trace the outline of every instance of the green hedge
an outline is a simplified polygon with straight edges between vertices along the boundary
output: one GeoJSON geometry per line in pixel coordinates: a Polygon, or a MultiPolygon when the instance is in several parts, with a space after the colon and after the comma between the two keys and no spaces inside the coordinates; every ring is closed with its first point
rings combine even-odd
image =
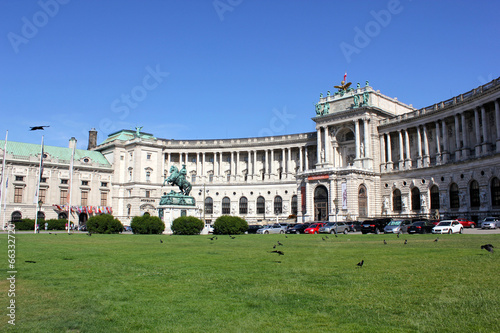
{"type": "MultiPolygon", "coordinates": [[[[65,228],[67,221],[66,219],[50,219],[48,220],[38,220],[39,228],[41,231],[45,230],[45,223],[48,223],[48,226],[47,230],[65,230],[65,228]]],[[[34,220],[32,219],[26,218],[19,221],[13,222],[16,230],[34,230],[34,220]]]]}
{"type": "Polygon", "coordinates": [[[201,220],[195,217],[191,216],[181,216],[173,221],[171,227],[173,234],[178,235],[192,235],[199,234],[203,230],[204,224],[201,220]]]}
{"type": "Polygon", "coordinates": [[[165,226],[163,222],[160,218],[156,216],[145,215],[143,216],[135,216],[132,220],[131,225],[130,225],[134,234],[160,234],[164,232],[165,226]]]}
{"type": "Polygon", "coordinates": [[[101,215],[93,216],[87,220],[87,228],[88,232],[93,233],[109,234],[114,233],[118,233],[123,231],[123,226],[120,221],[109,214],[103,214],[101,215]]]}
{"type": "Polygon", "coordinates": [[[214,234],[227,234],[231,235],[236,234],[241,234],[245,233],[248,229],[248,223],[243,219],[236,216],[232,216],[225,215],[218,217],[214,224],[214,234]]]}

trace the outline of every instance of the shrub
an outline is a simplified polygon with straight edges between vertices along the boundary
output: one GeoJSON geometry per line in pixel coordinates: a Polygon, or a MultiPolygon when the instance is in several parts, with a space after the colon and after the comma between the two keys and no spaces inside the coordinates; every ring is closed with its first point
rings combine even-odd
{"type": "Polygon", "coordinates": [[[118,233],[123,231],[123,226],[120,221],[109,214],[103,214],[101,215],[94,216],[88,219],[87,224],[87,228],[88,232],[93,233],[102,233],[107,234],[114,233],[118,233]]]}
{"type": "Polygon", "coordinates": [[[235,216],[230,216],[225,215],[218,217],[214,224],[214,234],[230,234],[228,235],[236,234],[240,234],[245,233],[248,229],[248,223],[243,219],[239,217],[235,216]]]}
{"type": "Polygon", "coordinates": [[[165,227],[164,223],[160,218],[156,216],[145,215],[143,216],[136,216],[132,219],[131,226],[132,230],[134,234],[160,234],[164,231],[165,227]]]}
{"type": "Polygon", "coordinates": [[[14,226],[15,224],[15,229],[18,230],[29,230],[33,231],[34,229],[34,220],[32,219],[26,218],[13,222],[14,226]]]}
{"type": "Polygon", "coordinates": [[[173,233],[176,235],[192,235],[199,234],[203,230],[204,224],[201,220],[195,217],[191,216],[181,216],[173,221],[171,228],[173,233]]]}

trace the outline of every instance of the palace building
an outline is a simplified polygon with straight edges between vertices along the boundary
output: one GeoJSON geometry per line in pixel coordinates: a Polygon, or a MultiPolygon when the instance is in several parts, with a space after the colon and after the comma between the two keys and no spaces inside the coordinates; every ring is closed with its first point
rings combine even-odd
{"type": "MultiPolygon", "coordinates": [[[[136,130],[123,130],[110,134],[104,142],[95,147],[95,132],[91,130],[89,150],[81,151],[73,193],[78,206],[111,207],[114,215],[125,225],[129,225],[132,217],[146,213],[156,215],[161,196],[174,188],[164,183],[173,164],[179,169],[185,164],[188,180],[192,185],[191,195],[196,199],[198,217],[211,224],[220,215],[237,215],[252,223],[295,218],[300,222],[309,221],[361,220],[376,217],[463,217],[475,220],[500,214],[500,78],[455,97],[418,110],[406,104],[375,91],[368,83],[321,96],[312,113],[315,131],[304,133],[263,137],[205,140],[167,140],[136,130]]],[[[29,197],[34,190],[29,187],[38,172],[36,154],[14,150],[8,151],[7,161],[9,177],[23,174],[27,179],[8,185],[7,215],[18,211],[24,217],[33,217],[35,209],[29,197]],[[17,188],[23,188],[26,194],[20,199],[16,195],[17,188]]],[[[46,209],[62,202],[62,181],[68,177],[67,148],[53,148],[67,151],[60,157],[55,153],[51,155],[52,171],[45,175],[50,183],[46,187],[46,209]]]]}

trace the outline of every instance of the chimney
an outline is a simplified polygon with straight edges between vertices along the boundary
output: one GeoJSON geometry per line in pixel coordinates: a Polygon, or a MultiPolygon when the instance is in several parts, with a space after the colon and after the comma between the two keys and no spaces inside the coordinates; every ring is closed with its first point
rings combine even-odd
{"type": "Polygon", "coordinates": [[[76,150],[76,145],[77,141],[75,137],[72,137],[69,141],[69,148],[72,149],[75,147],[76,150]]]}
{"type": "Polygon", "coordinates": [[[97,145],[97,131],[93,127],[89,132],[88,146],[87,150],[91,150],[95,148],[97,145]]]}

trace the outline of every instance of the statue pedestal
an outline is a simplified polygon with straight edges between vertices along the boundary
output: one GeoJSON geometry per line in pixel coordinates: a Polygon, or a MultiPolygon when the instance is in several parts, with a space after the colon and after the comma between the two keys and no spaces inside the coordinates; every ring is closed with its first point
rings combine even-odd
{"type": "Polygon", "coordinates": [[[164,234],[172,234],[171,226],[173,221],[177,218],[183,216],[192,216],[197,217],[200,215],[200,211],[195,205],[195,200],[193,197],[184,195],[181,193],[177,193],[171,190],[171,192],[162,196],[159,204],[157,207],[157,209],[160,219],[164,222],[165,226],[164,234]]]}

